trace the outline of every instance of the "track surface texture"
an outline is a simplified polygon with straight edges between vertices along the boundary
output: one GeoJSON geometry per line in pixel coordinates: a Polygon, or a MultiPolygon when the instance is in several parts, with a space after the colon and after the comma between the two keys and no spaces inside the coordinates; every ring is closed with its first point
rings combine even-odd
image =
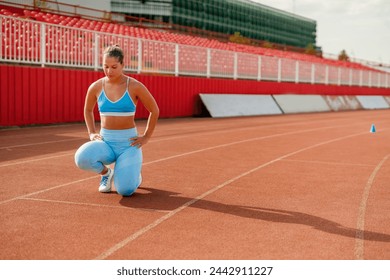
{"type": "MultiPolygon", "coordinates": [[[[390,158],[390,110],[371,110],[363,111],[214,119],[208,118],[160,119],[153,139],[144,147],[143,184],[132,197],[122,197],[114,191],[105,195],[98,192],[99,175],[77,169],[74,163],[74,154],[77,148],[88,140],[84,124],[75,124],[5,129],[0,130],[0,167],[3,173],[0,188],[0,259],[32,260],[43,259],[126,259],[149,260],[228,259],[311,260],[368,259],[383,260],[390,259],[390,158]],[[376,128],[376,133],[369,133],[372,123],[376,128]]],[[[146,122],[142,120],[138,122],[138,132],[143,133],[146,122]]]]}

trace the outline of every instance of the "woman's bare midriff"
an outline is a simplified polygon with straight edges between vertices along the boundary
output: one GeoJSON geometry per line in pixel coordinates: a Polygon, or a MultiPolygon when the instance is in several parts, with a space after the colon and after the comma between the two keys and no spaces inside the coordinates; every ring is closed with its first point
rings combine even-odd
{"type": "Polygon", "coordinates": [[[134,116],[101,116],[101,127],[106,129],[117,130],[134,128],[135,126],[134,116]]]}

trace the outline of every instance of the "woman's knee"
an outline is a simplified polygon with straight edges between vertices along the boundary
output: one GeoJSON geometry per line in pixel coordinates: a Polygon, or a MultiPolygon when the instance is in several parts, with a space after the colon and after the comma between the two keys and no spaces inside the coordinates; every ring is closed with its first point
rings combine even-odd
{"type": "Polygon", "coordinates": [[[103,164],[114,160],[113,156],[111,155],[110,151],[107,151],[106,144],[103,142],[96,141],[92,141],[84,144],[77,150],[74,157],[76,166],[80,168],[80,169],[92,171],[99,173],[103,168],[103,164]]]}
{"type": "Polygon", "coordinates": [[[89,169],[91,166],[91,157],[89,156],[88,147],[87,143],[85,144],[83,144],[76,152],[74,158],[76,166],[81,169],[89,169]]]}
{"type": "Polygon", "coordinates": [[[136,191],[136,187],[135,189],[130,188],[122,189],[118,189],[117,187],[117,193],[120,195],[124,196],[128,197],[126,196],[130,196],[136,191]]]}
{"type": "Polygon", "coordinates": [[[123,196],[130,196],[137,190],[141,183],[141,181],[142,180],[133,178],[134,179],[128,178],[126,180],[122,180],[114,175],[114,182],[117,193],[123,196]]]}
{"type": "Polygon", "coordinates": [[[102,163],[98,164],[90,158],[83,156],[84,155],[78,156],[76,154],[75,159],[75,163],[77,167],[83,170],[94,171],[98,173],[101,171],[98,169],[102,169],[103,168],[103,164],[102,163]],[[100,166],[97,166],[98,165],[100,166]]]}

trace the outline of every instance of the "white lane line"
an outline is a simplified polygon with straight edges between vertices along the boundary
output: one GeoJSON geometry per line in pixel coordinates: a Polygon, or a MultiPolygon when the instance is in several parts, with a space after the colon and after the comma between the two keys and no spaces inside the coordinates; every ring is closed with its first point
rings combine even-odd
{"type": "MultiPolygon", "coordinates": [[[[158,138],[153,138],[150,142],[150,143],[155,142],[165,141],[183,138],[189,137],[193,137],[193,135],[204,135],[221,133],[226,132],[226,128],[225,130],[215,131],[210,131],[210,127],[207,127],[208,132],[196,132],[193,127],[191,127],[191,131],[187,131],[188,133],[195,132],[190,135],[185,134],[185,135],[182,134],[178,136],[161,136],[158,138]]],[[[49,141],[30,143],[15,145],[0,147],[0,150],[6,150],[16,148],[28,147],[33,146],[49,144],[65,142],[74,141],[79,141],[83,139],[85,139],[85,141],[88,141],[87,138],[74,138],[70,139],[66,139],[49,141]]],[[[234,131],[241,130],[255,129],[258,127],[254,126],[252,127],[238,128],[234,128],[234,131]]],[[[277,124],[279,125],[274,125],[277,126],[290,126],[286,124],[277,124]]],[[[301,122],[305,125],[312,123],[312,122],[301,122]]],[[[301,124],[298,122],[292,124],[296,125],[301,124]]],[[[38,135],[40,134],[33,134],[33,136],[38,135]]],[[[30,135],[25,136],[28,137],[32,135],[30,135]]],[[[312,121],[314,122],[313,123],[318,123],[316,122],[312,121]]],[[[204,128],[204,125],[201,127],[204,128]]],[[[59,135],[61,134],[56,134],[59,135]]]]}
{"type": "Polygon", "coordinates": [[[0,150],[4,150],[16,148],[26,147],[40,145],[44,145],[48,144],[59,143],[73,141],[80,141],[80,138],[77,138],[73,139],[69,139],[57,140],[41,142],[32,143],[24,144],[14,145],[12,146],[0,147],[0,150]]]}
{"type": "Polygon", "coordinates": [[[77,202],[58,200],[49,199],[33,198],[24,197],[19,199],[23,200],[27,200],[43,202],[54,203],[66,204],[73,205],[92,207],[96,207],[101,208],[101,207],[114,208],[126,210],[133,210],[145,212],[145,211],[150,212],[159,212],[166,213],[170,211],[171,210],[161,210],[149,208],[142,208],[136,207],[138,208],[124,206],[110,205],[103,204],[89,203],[77,202]]]}
{"type": "MultiPolygon", "coordinates": [[[[150,142],[151,143],[179,139],[189,137],[194,137],[194,135],[209,135],[221,133],[226,133],[227,131],[222,125],[221,130],[216,131],[209,127],[207,127],[208,131],[204,132],[194,132],[194,128],[191,126],[191,131],[187,131],[188,134],[176,136],[168,136],[170,135],[161,136],[157,138],[153,138],[150,142]]],[[[244,127],[238,128],[233,127],[228,129],[229,130],[233,129],[234,131],[253,130],[261,127],[262,128],[279,127],[283,127],[285,126],[290,127],[293,125],[306,125],[314,123],[318,125],[318,121],[299,121],[291,123],[286,124],[284,123],[276,124],[272,124],[262,123],[261,125],[244,127]]],[[[68,139],[48,141],[15,145],[9,146],[0,147],[0,150],[4,150],[16,148],[26,147],[56,143],[74,141],[79,141],[84,138],[71,138],[73,139],[68,139]]],[[[352,125],[350,124],[346,125],[341,126],[346,126],[350,127],[352,125]]],[[[204,124],[202,124],[202,128],[204,128],[204,124]]],[[[340,127],[339,125],[334,127],[340,127]]],[[[87,141],[86,137],[84,141],[87,141]]],[[[56,135],[62,135],[61,134],[56,135]]]]}
{"type": "MultiPolygon", "coordinates": [[[[191,130],[186,130],[184,135],[174,136],[165,135],[160,138],[154,138],[149,142],[157,142],[173,140],[197,136],[212,135],[229,132],[232,131],[236,132],[241,131],[261,129],[267,129],[271,128],[280,127],[303,126],[308,125],[313,123],[318,125],[319,121],[298,121],[300,122],[274,124],[270,123],[263,123],[246,127],[230,127],[226,128],[226,126],[220,126],[220,130],[216,131],[217,128],[213,127],[207,127],[208,131],[200,132],[196,132],[196,128],[191,127],[191,130]]],[[[350,127],[356,125],[362,125],[359,123],[353,124],[333,126],[331,127],[350,127]]],[[[204,128],[204,125],[200,128],[204,128]]]]}
{"type": "MultiPolygon", "coordinates": [[[[225,147],[246,142],[255,141],[272,138],[276,137],[296,134],[314,131],[335,128],[332,126],[328,127],[325,127],[305,130],[289,132],[271,135],[259,137],[252,138],[228,143],[214,146],[206,148],[180,154],[163,158],[156,160],[143,163],[143,166],[160,162],[172,159],[189,155],[202,152],[225,147]]],[[[3,204],[7,202],[13,201],[17,199],[26,197],[44,192],[54,189],[69,185],[83,181],[98,177],[96,174],[95,176],[89,177],[85,179],[74,181],[64,184],[58,186],[54,186],[37,192],[35,192],[3,201],[0,201],[0,204],[3,204]]],[[[13,164],[7,165],[0,165],[0,167],[9,166],[13,164]]],[[[30,160],[32,161],[43,160],[41,159],[37,159],[35,160],[30,160]]],[[[54,156],[54,158],[58,156],[54,156]]],[[[363,134],[365,133],[360,133],[363,134]]]]}
{"type": "Polygon", "coordinates": [[[218,145],[192,151],[180,154],[167,157],[151,161],[144,163],[144,165],[147,165],[176,158],[193,154],[206,151],[213,150],[218,148],[222,148],[230,146],[244,143],[249,142],[262,140],[277,137],[291,135],[303,133],[315,131],[326,129],[331,129],[336,127],[332,126],[331,126],[329,127],[316,128],[312,129],[304,130],[289,132],[270,135],[252,138],[232,142],[218,145]]]}
{"type": "Polygon", "coordinates": [[[387,159],[389,158],[390,154],[388,154],[382,159],[373,171],[370,176],[365,187],[359,209],[357,221],[357,226],[355,238],[355,248],[354,252],[355,256],[355,259],[362,260],[364,259],[364,236],[365,218],[368,198],[375,178],[377,174],[387,159]]]}
{"type": "Polygon", "coordinates": [[[369,167],[376,166],[373,164],[367,164],[355,163],[337,162],[322,161],[304,160],[286,159],[285,159],[282,161],[292,162],[311,163],[317,164],[332,165],[352,166],[356,166],[369,167]]]}
{"type": "MultiPolygon", "coordinates": [[[[143,163],[143,166],[160,162],[172,159],[189,155],[197,153],[211,150],[224,147],[251,141],[255,141],[270,138],[289,135],[294,134],[307,132],[325,129],[332,128],[334,127],[326,127],[324,128],[320,128],[291,132],[284,133],[271,135],[267,136],[253,138],[237,141],[232,142],[220,145],[210,147],[180,154],[163,158],[156,160],[143,163]]],[[[0,201],[0,205],[9,202],[22,198],[38,194],[58,188],[87,180],[98,177],[98,175],[93,176],[81,180],[73,181],[68,183],[55,186],[35,192],[28,194],[12,198],[4,201],[0,201]]],[[[12,165],[10,164],[8,165],[0,165],[0,167],[12,165]]],[[[38,159],[30,161],[36,161],[40,159],[38,159]]],[[[58,156],[54,156],[54,158],[58,156]]]]}
{"type": "Polygon", "coordinates": [[[7,167],[16,165],[30,163],[45,160],[49,160],[51,159],[63,157],[72,155],[72,156],[76,153],[74,152],[70,152],[72,153],[68,153],[57,155],[47,157],[35,158],[37,159],[23,160],[21,161],[19,160],[15,162],[6,163],[4,164],[0,164],[0,168],[3,167],[7,167]]]}
{"type": "Polygon", "coordinates": [[[364,132],[362,133],[357,133],[341,137],[315,144],[286,154],[268,162],[260,165],[237,176],[232,178],[200,195],[191,200],[179,207],[163,216],[152,223],[144,227],[137,231],[118,243],[113,246],[104,252],[100,255],[95,258],[97,259],[105,259],[116,252],[124,247],[128,244],[144,234],[148,232],[162,223],[188,207],[202,199],[207,196],[219,190],[237,180],[252,173],[281,160],[291,156],[323,145],[365,134],[368,132],[364,132]]]}
{"type": "Polygon", "coordinates": [[[23,199],[28,197],[31,196],[39,194],[52,190],[60,188],[66,186],[82,182],[95,178],[97,178],[101,175],[97,175],[74,181],[58,185],[48,188],[34,192],[19,196],[7,200],[1,201],[0,200],[0,205],[3,204],[14,201],[19,199],[23,199]]]}
{"type": "MultiPolygon", "coordinates": [[[[253,141],[288,135],[298,134],[308,132],[327,129],[337,128],[341,126],[330,126],[328,127],[324,127],[305,130],[296,131],[277,134],[247,139],[220,145],[206,148],[172,156],[153,161],[145,163],[143,164],[146,165],[175,158],[192,154],[205,151],[210,150],[221,147],[224,147],[236,144],[253,141]]],[[[2,167],[6,167],[34,162],[44,160],[67,156],[74,155],[74,152],[58,155],[47,157],[42,157],[42,158],[26,160],[8,163],[0,164],[0,168],[2,167]]],[[[157,142],[159,141],[151,141],[151,143],[157,142]]],[[[179,136],[178,138],[183,138],[179,136]]],[[[172,140],[172,138],[169,139],[172,140]]]]}

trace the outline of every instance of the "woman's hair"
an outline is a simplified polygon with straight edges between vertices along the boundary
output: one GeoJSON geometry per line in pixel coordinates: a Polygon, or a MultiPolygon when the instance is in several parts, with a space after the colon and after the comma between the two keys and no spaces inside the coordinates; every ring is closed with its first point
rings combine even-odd
{"type": "Polygon", "coordinates": [[[123,50],[121,49],[119,45],[113,45],[108,47],[104,50],[103,55],[109,55],[107,56],[117,58],[120,63],[123,64],[124,56],[123,50]]]}

